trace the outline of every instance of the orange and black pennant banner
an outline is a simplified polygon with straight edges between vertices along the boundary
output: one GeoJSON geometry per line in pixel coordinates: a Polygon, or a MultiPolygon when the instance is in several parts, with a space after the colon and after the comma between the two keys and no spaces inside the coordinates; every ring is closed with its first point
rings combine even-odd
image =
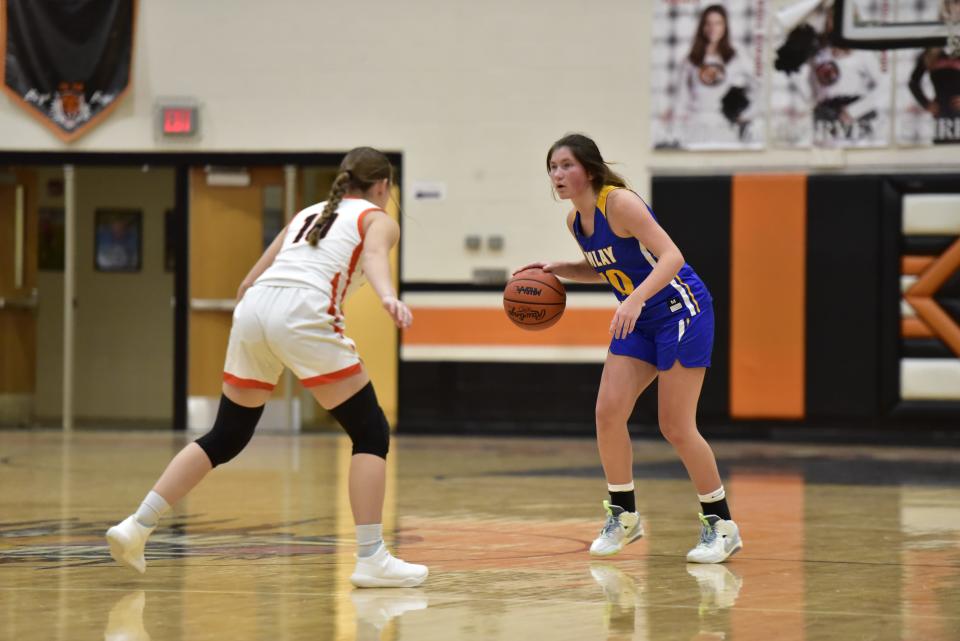
{"type": "Polygon", "coordinates": [[[70,141],[88,131],[110,113],[129,88],[132,62],[136,0],[0,0],[2,39],[2,72],[3,88],[21,106],[65,141],[70,141]]]}

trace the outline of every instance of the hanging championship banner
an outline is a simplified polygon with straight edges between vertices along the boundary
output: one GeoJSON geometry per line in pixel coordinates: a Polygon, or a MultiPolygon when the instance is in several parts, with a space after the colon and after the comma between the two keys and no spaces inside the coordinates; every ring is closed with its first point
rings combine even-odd
{"type": "Polygon", "coordinates": [[[65,141],[71,141],[88,131],[110,113],[129,88],[133,46],[133,30],[136,0],[0,0],[2,12],[2,69],[3,88],[20,105],[65,141]]]}
{"type": "Polygon", "coordinates": [[[651,72],[651,136],[653,147],[659,149],[707,150],[716,149],[758,149],[764,146],[766,124],[763,96],[763,63],[764,26],[767,19],[766,0],[655,0],[651,72]]]}

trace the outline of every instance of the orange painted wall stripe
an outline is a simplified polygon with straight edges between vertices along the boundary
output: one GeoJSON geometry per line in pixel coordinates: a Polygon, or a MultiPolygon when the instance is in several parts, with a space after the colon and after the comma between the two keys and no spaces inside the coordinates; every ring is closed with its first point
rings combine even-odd
{"type": "Polygon", "coordinates": [[[934,334],[928,325],[922,320],[918,318],[903,318],[901,321],[901,335],[906,338],[929,338],[934,336],[934,334]]]}
{"type": "Polygon", "coordinates": [[[801,419],[804,415],[805,389],[805,315],[807,178],[803,175],[738,175],[733,178],[731,227],[731,341],[730,412],[734,418],[772,418],[801,419]]]}
{"type": "Polygon", "coordinates": [[[414,324],[403,332],[402,341],[404,345],[477,345],[542,346],[546,345],[581,346],[609,346],[610,338],[608,330],[615,309],[567,309],[558,323],[552,327],[541,331],[529,331],[518,328],[509,320],[502,308],[413,308],[414,324]]]}
{"type": "Polygon", "coordinates": [[[901,260],[901,273],[904,275],[919,275],[924,271],[935,261],[936,257],[932,256],[903,256],[901,260]]]}

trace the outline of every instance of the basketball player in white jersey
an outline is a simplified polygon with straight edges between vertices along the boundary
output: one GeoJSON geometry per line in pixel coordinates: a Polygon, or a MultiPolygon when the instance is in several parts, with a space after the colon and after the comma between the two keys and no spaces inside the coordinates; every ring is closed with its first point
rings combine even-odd
{"type": "Polygon", "coordinates": [[[424,582],[429,569],[394,558],[383,545],[381,520],[385,485],[385,460],[389,445],[389,427],[353,342],[346,336],[342,308],[345,297],[367,277],[397,327],[408,327],[413,320],[409,308],[399,300],[393,286],[388,254],[399,238],[399,225],[383,211],[391,196],[392,169],[387,157],[375,149],[364,147],[351,150],[343,160],[327,201],[301,210],[264,253],[240,286],[227,352],[220,406],[212,430],[177,453],[135,513],[106,532],[113,559],[141,573],[145,572],[144,546],[159,519],[218,465],[233,459],[247,445],[284,366],[289,367],[322,406],[330,411],[354,443],[349,476],[349,493],[358,543],[357,562],[351,581],[356,587],[412,587],[424,582]]]}

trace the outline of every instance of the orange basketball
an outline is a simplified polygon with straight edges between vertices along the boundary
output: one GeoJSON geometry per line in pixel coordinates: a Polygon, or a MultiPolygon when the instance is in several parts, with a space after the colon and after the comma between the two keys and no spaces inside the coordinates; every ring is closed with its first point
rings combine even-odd
{"type": "Polygon", "coordinates": [[[517,273],[507,284],[504,291],[504,308],[510,320],[516,325],[526,330],[540,330],[548,328],[558,322],[565,308],[566,293],[564,287],[557,277],[538,268],[533,268],[517,273]]]}

